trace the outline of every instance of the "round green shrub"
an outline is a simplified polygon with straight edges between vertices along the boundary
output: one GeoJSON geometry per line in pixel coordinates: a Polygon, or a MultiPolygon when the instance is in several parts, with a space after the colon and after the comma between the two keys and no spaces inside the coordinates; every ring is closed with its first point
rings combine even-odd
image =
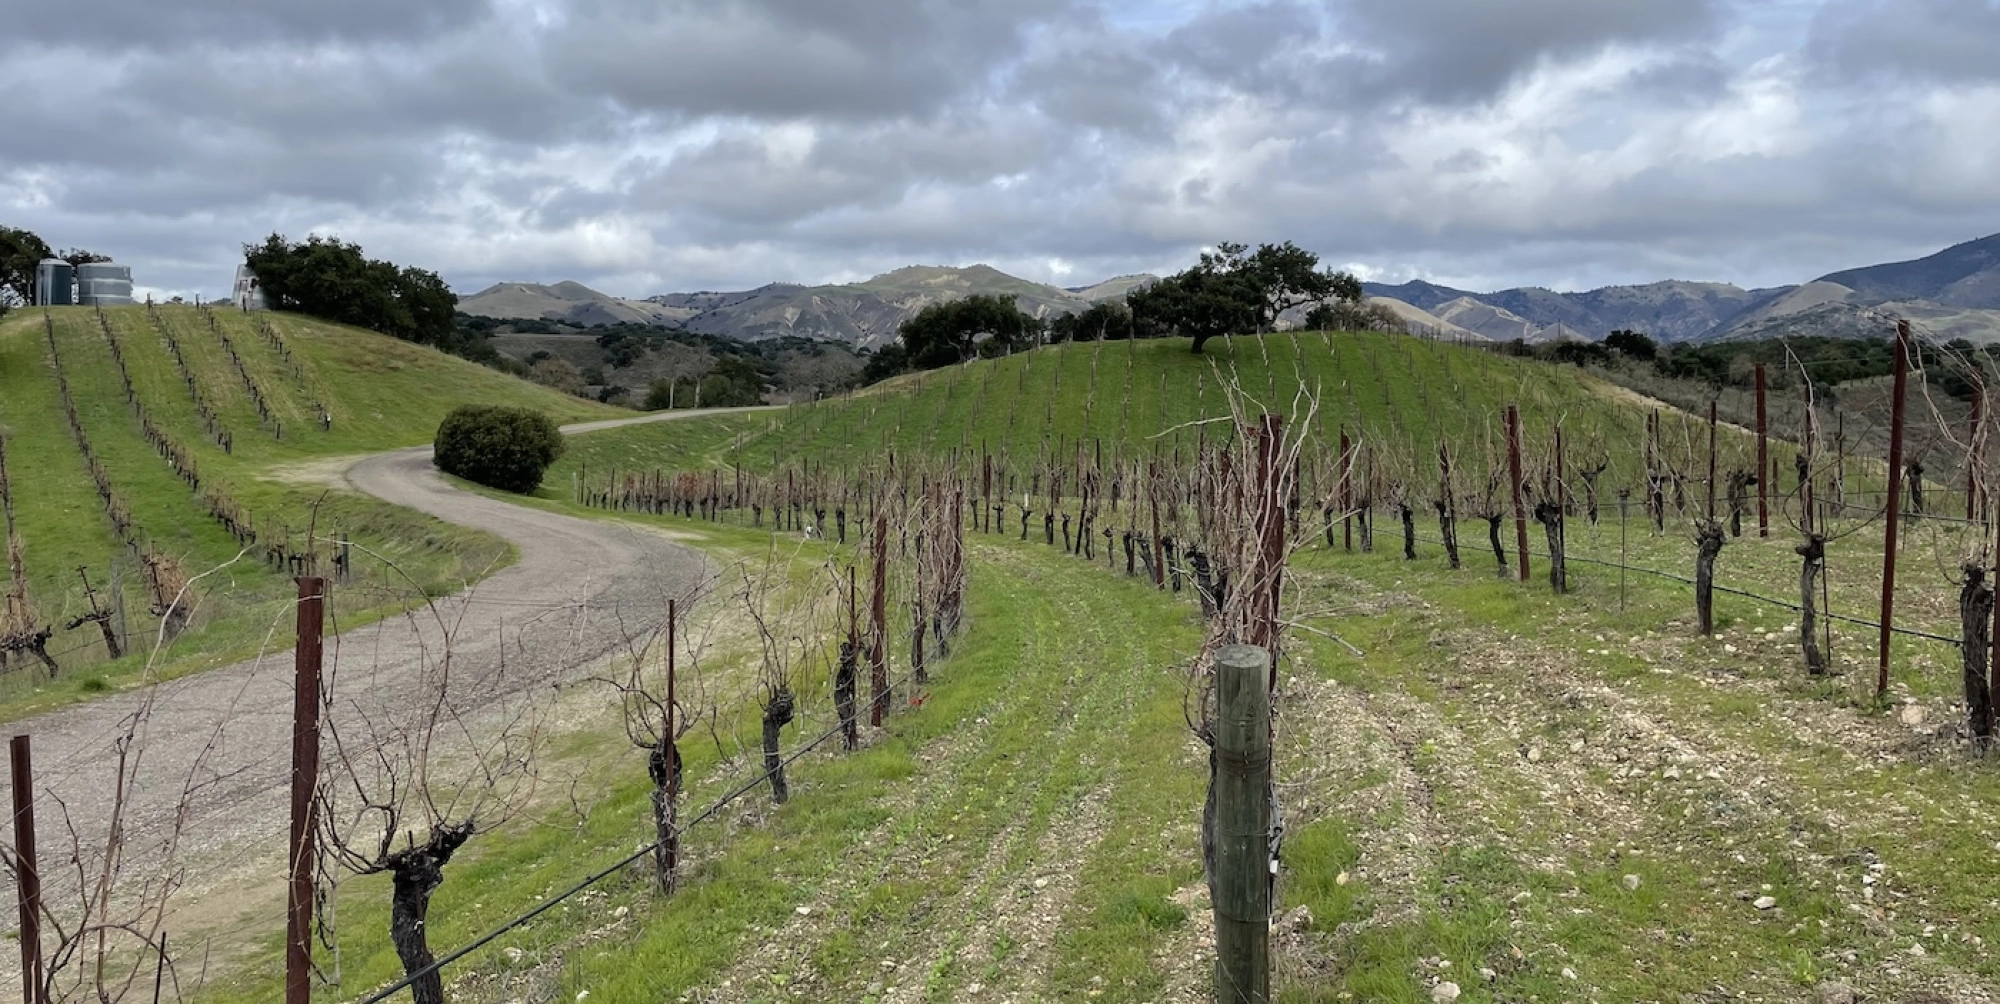
{"type": "Polygon", "coordinates": [[[453,409],[440,424],[434,445],[434,464],[442,471],[487,486],[523,494],[536,490],[546,469],[563,453],[564,440],[555,422],[544,413],[525,408],[466,405],[453,409]]]}

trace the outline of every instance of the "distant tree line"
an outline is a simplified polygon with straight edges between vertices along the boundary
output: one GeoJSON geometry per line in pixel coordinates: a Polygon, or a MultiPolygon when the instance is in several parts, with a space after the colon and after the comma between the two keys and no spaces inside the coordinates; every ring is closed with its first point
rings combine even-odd
{"type": "MultiPolygon", "coordinates": [[[[1892,375],[1896,348],[1893,338],[1859,339],[1813,336],[1763,340],[1686,343],[1663,346],[1639,331],[1615,330],[1602,342],[1562,340],[1533,346],[1519,340],[1502,345],[1501,352],[1558,363],[1615,370],[1649,370],[1662,377],[1699,383],[1714,388],[1753,388],[1757,363],[1765,365],[1767,389],[1775,392],[1794,389],[1802,384],[1801,368],[1821,387],[1892,375]]],[[[1917,341],[1912,365],[1930,385],[1951,396],[1969,401],[1975,387],[1963,366],[1948,364],[1948,359],[1973,360],[1986,367],[1988,351],[1962,339],[1939,345],[1917,341]]]]}

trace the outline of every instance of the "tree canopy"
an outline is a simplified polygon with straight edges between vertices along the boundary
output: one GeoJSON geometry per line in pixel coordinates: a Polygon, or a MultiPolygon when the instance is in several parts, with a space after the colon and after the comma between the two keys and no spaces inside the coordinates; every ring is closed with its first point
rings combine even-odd
{"type": "Polygon", "coordinates": [[[246,264],[257,273],[270,306],[365,328],[414,342],[455,350],[458,337],[453,319],[458,298],[435,272],[366,258],[360,245],[312,234],[303,243],[294,243],[274,232],[261,245],[245,245],[246,264]]]}
{"type": "Polygon", "coordinates": [[[0,303],[28,304],[33,302],[36,271],[39,262],[53,256],[53,251],[39,236],[28,230],[0,226],[0,303]]]}
{"type": "Polygon", "coordinates": [[[1605,348],[1639,360],[1654,360],[1659,354],[1659,345],[1644,333],[1629,329],[1618,329],[1610,332],[1604,342],[1605,348]]]}
{"type": "Polygon", "coordinates": [[[1043,328],[1040,320],[1020,310],[1012,297],[998,294],[983,294],[929,305],[901,324],[899,334],[913,366],[924,369],[936,368],[969,360],[977,356],[994,356],[1032,344],[1043,328]]]}
{"type": "Polygon", "coordinates": [[[434,463],[442,471],[491,487],[518,493],[531,493],[539,484],[545,469],[563,454],[566,444],[557,424],[548,415],[531,409],[501,406],[462,405],[451,411],[441,423],[434,442],[434,463]]]}
{"type": "Polygon", "coordinates": [[[1094,304],[1081,312],[1057,316],[1048,323],[1051,341],[1120,340],[1135,337],[1135,329],[1131,310],[1124,302],[1107,301],[1094,304]]]}
{"type": "Polygon", "coordinates": [[[1193,339],[1192,351],[1199,353],[1210,338],[1237,333],[1261,333],[1274,329],[1280,314],[1298,307],[1334,301],[1357,305],[1362,299],[1362,283],[1349,273],[1319,268],[1318,256],[1288,241],[1281,245],[1261,244],[1253,253],[1246,244],[1224,242],[1213,251],[1203,252],[1195,266],[1134,291],[1128,298],[1135,329],[1144,337],[1186,336],[1193,339]]]}

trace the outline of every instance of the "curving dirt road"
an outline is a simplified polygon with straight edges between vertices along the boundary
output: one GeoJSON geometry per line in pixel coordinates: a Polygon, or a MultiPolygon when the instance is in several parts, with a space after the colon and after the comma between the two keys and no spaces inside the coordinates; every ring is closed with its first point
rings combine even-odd
{"type": "MultiPolygon", "coordinates": [[[[124,821],[132,879],[145,879],[149,862],[162,861],[185,790],[193,789],[176,851],[190,883],[177,904],[197,903],[206,923],[253,918],[264,932],[283,915],[265,916],[282,894],[292,707],[292,651],[288,651],[16,722],[10,732],[34,736],[40,855],[50,909],[67,923],[74,917],[77,866],[67,863],[75,844],[101,849],[112,821],[119,741],[151,703],[133,748],[138,759],[124,821]]],[[[359,714],[390,716],[422,692],[443,651],[450,650],[453,704],[470,716],[502,695],[573,677],[658,622],[668,596],[685,594],[706,568],[700,553],[638,529],[517,506],[456,488],[437,475],[428,446],[376,455],[356,463],[345,475],[349,486],[378,498],[505,538],[518,548],[520,560],[468,590],[407,616],[394,617],[327,639],[325,665],[335,705],[359,714]]],[[[567,434],[715,412],[675,412],[564,427],[567,434]]],[[[18,957],[0,952],[0,973],[18,973],[18,957]]],[[[0,903],[13,903],[11,868],[0,885],[0,903]]],[[[0,841],[12,847],[11,830],[0,841]]]]}

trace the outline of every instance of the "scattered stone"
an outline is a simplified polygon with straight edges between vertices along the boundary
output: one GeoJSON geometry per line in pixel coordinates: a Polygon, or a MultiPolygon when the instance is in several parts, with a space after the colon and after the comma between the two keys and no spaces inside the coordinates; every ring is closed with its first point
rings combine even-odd
{"type": "Polygon", "coordinates": [[[812,910],[810,906],[800,906],[795,909],[795,913],[802,918],[810,915],[812,910]]]}
{"type": "Polygon", "coordinates": [[[1529,762],[1538,762],[1541,758],[1541,750],[1537,747],[1530,747],[1527,752],[1526,757],[1529,762]]]}
{"type": "Polygon", "coordinates": [[[1776,898],[1766,895],[1757,898],[1752,904],[1755,909],[1762,911],[1766,911],[1774,908],[1777,904],[1776,898]]]}
{"type": "Polygon", "coordinates": [[[1642,883],[1641,877],[1636,874],[1626,874],[1623,878],[1624,887],[1629,891],[1635,891],[1639,889],[1642,883]]]}
{"type": "Polygon", "coordinates": [[[1576,980],[1578,977],[1574,970],[1568,967],[1564,967],[1561,971],[1562,977],[1569,980],[1576,980]]]}
{"type": "Polygon", "coordinates": [[[982,992],[983,988],[983,984],[979,983],[972,983],[967,986],[967,993],[971,995],[976,995],[982,992]]]}
{"type": "Polygon", "coordinates": [[[1479,971],[1482,978],[1486,981],[1491,982],[1497,979],[1497,972],[1490,968],[1482,967],[1479,971]]]}
{"type": "Polygon", "coordinates": [[[1461,994],[1461,988],[1454,982],[1447,981],[1439,984],[1432,989],[1430,997],[1432,1001],[1438,1004],[1448,1004],[1458,999],[1461,994]]]}
{"type": "Polygon", "coordinates": [[[1511,903],[1518,904],[1528,901],[1531,897],[1531,892],[1523,891],[1518,893],[1512,898],[1511,903]]]}
{"type": "Polygon", "coordinates": [[[1314,918],[1312,913],[1308,907],[1302,905],[1281,915],[1273,926],[1273,934],[1284,934],[1311,930],[1314,918]]]}
{"type": "Polygon", "coordinates": [[[1049,880],[1045,877],[1040,877],[1035,879],[1033,884],[1036,889],[1043,889],[1047,887],[1049,880]]]}
{"type": "Polygon", "coordinates": [[[1903,707],[1899,714],[1899,720],[1906,726],[1915,727],[1923,725],[1926,720],[1927,713],[1921,705],[1911,704],[1903,707]]]}
{"type": "Polygon", "coordinates": [[[1816,989],[1815,1004],[1856,1004],[1856,993],[1851,987],[1839,982],[1827,982],[1819,985],[1816,989]]]}
{"type": "Polygon", "coordinates": [[[1348,872],[1344,870],[1336,876],[1336,886],[1346,886],[1350,881],[1350,876],[1348,872]]]}

